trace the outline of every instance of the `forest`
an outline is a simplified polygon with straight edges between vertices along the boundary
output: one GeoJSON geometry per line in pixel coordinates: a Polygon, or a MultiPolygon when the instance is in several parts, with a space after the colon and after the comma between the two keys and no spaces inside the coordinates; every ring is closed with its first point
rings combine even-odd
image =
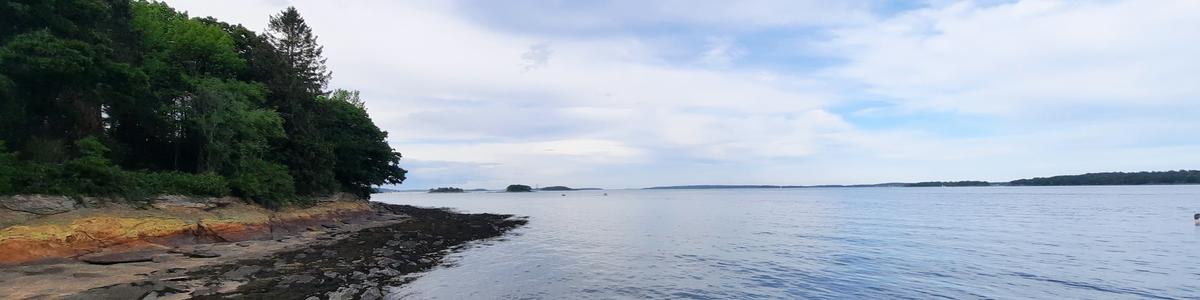
{"type": "Polygon", "coordinates": [[[1009,184],[1019,186],[1053,186],[1076,185],[1131,185],[1200,184],[1200,170],[1179,170],[1177,171],[1124,172],[1089,173],[1080,175],[1070,175],[1014,180],[1009,184]]]}
{"type": "Polygon", "coordinates": [[[930,182],[926,182],[910,183],[903,185],[906,187],[954,187],[977,186],[990,186],[991,184],[985,181],[934,181],[930,182]]]}
{"type": "Polygon", "coordinates": [[[239,196],[270,208],[301,204],[314,197],[345,191],[368,198],[373,186],[402,183],[407,172],[398,165],[401,155],[386,143],[387,134],[373,123],[358,92],[327,87],[333,73],[328,70],[315,34],[296,9],[290,8],[269,17],[269,27],[262,33],[211,18],[194,18],[163,3],[140,0],[11,0],[0,3],[0,194],[47,194],[142,199],[154,195],[239,196]]]}

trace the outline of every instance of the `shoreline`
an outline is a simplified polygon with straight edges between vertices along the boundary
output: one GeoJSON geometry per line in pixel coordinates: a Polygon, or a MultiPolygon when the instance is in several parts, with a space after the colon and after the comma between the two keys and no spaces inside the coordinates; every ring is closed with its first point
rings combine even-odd
{"type": "Polygon", "coordinates": [[[0,298],[139,299],[152,296],[158,299],[259,299],[263,298],[294,299],[377,299],[387,295],[389,288],[403,285],[417,278],[415,274],[427,271],[439,265],[446,254],[461,248],[471,241],[497,237],[526,223],[525,219],[508,215],[455,213],[443,208],[425,208],[369,202],[374,213],[336,223],[310,227],[305,231],[276,239],[210,243],[176,247],[172,250],[139,254],[151,257],[146,261],[101,265],[77,261],[11,266],[0,269],[0,298]],[[215,257],[196,257],[195,253],[215,254],[215,257]]]}

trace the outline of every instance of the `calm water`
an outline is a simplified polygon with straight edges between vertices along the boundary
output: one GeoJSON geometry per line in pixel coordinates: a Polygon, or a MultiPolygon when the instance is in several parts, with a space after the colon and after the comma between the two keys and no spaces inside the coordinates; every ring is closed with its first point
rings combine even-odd
{"type": "Polygon", "coordinates": [[[435,269],[408,286],[393,290],[392,299],[616,299],[639,298],[706,299],[890,298],[925,299],[943,298],[1056,299],[1200,299],[1200,227],[1192,225],[1192,214],[1200,209],[1200,186],[1144,186],[1128,187],[849,188],[837,189],[644,191],[631,190],[561,192],[440,194],[404,193],[376,195],[376,200],[395,203],[456,208],[461,211],[506,213],[530,216],[530,224],[500,240],[484,241],[449,257],[453,266],[435,269]]]}

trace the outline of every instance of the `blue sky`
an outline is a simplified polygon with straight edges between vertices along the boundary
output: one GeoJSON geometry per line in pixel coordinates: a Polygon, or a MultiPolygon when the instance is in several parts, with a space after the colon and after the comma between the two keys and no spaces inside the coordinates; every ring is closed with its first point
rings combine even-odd
{"type": "Polygon", "coordinates": [[[289,5],[297,7],[319,36],[334,75],[331,87],[360,90],[375,121],[390,133],[390,143],[402,153],[411,177],[401,188],[445,186],[497,188],[514,183],[615,188],[681,184],[838,184],[938,180],[1009,180],[1028,177],[1088,172],[1187,169],[1200,169],[1200,74],[1200,1],[771,1],[464,1],[174,0],[166,2],[195,16],[212,16],[261,31],[270,15],[289,5]]]}

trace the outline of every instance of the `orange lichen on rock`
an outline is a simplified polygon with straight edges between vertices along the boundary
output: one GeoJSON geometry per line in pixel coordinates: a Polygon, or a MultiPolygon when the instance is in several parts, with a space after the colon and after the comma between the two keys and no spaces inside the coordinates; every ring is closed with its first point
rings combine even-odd
{"type": "Polygon", "coordinates": [[[59,258],[70,258],[99,251],[132,250],[151,248],[164,248],[194,243],[227,242],[275,238],[277,234],[292,232],[309,225],[336,222],[368,214],[372,211],[366,201],[326,201],[310,208],[291,208],[280,211],[272,211],[244,203],[234,203],[215,208],[176,206],[145,209],[121,208],[82,209],[55,215],[39,216],[21,224],[0,228],[0,264],[12,264],[59,258]]]}

